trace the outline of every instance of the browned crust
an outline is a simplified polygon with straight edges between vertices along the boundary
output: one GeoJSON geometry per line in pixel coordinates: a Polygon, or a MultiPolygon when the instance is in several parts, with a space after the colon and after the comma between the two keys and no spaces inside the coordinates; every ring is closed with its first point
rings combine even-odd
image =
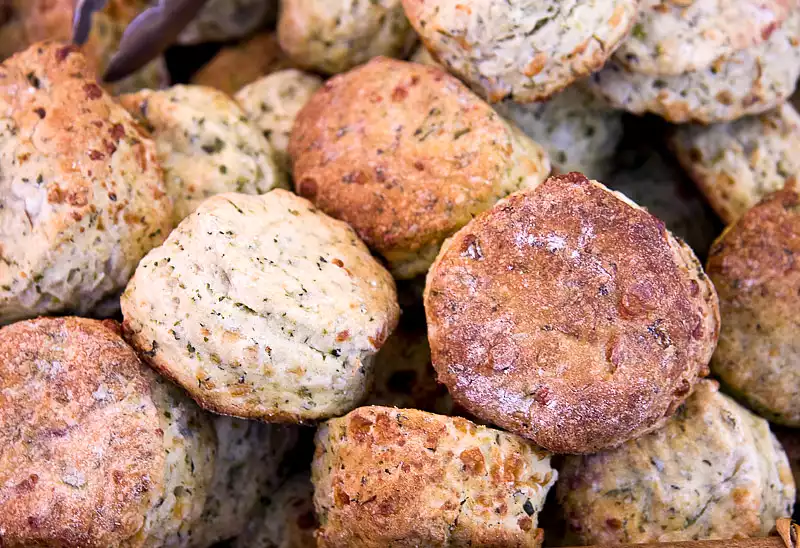
{"type": "MultiPolygon", "coordinates": [[[[459,527],[460,506],[468,496],[479,495],[497,503],[497,518],[501,520],[509,509],[501,504],[524,467],[522,449],[500,455],[499,445],[481,450],[477,441],[468,440],[479,428],[473,423],[460,417],[447,417],[415,410],[371,406],[356,409],[344,417],[330,421],[317,437],[314,469],[315,503],[319,514],[321,501],[326,509],[320,517],[321,525],[317,532],[317,546],[322,547],[341,547],[378,548],[386,546],[411,547],[479,546],[528,547],[541,546],[543,531],[519,525],[516,531],[498,527],[481,527],[473,522],[459,527]],[[480,493],[466,485],[473,478],[485,481],[493,487],[480,493]],[[462,473],[454,477],[452,470],[454,462],[463,463],[462,473]],[[463,434],[464,441],[453,437],[453,430],[463,434]],[[322,492],[330,498],[323,501],[319,499],[322,492]],[[486,462],[484,454],[492,455],[493,460],[486,462]],[[483,479],[487,474],[492,480],[483,479]]],[[[525,443],[517,437],[515,441],[521,446],[525,443]]]]}
{"type": "Polygon", "coordinates": [[[143,524],[144,515],[163,481],[164,459],[161,430],[145,370],[132,349],[122,340],[114,323],[75,318],[41,318],[0,328],[0,448],[0,544],[7,547],[22,546],[99,547],[116,546],[132,536],[143,524]]]}
{"type": "Polygon", "coordinates": [[[348,222],[370,247],[384,254],[395,252],[413,252],[438,243],[468,221],[472,215],[487,208],[496,199],[497,181],[506,175],[513,148],[508,128],[495,112],[457,80],[440,69],[379,57],[360,67],[330,80],[315,94],[298,115],[291,135],[289,151],[293,161],[297,192],[312,201],[329,215],[348,222]]]}
{"type": "Polygon", "coordinates": [[[793,378],[784,376],[790,371],[780,371],[780,367],[793,367],[791,352],[796,352],[793,342],[784,338],[794,336],[800,324],[800,263],[800,194],[793,188],[785,187],[766,198],[749,210],[716,241],[710,250],[707,271],[719,291],[721,312],[725,318],[719,347],[712,361],[712,367],[728,387],[748,401],[749,406],[773,421],[791,426],[800,426],[800,412],[797,408],[797,391],[792,385],[793,378]],[[787,384],[780,384],[781,378],[786,378],[787,384]]]}
{"type": "Polygon", "coordinates": [[[578,173],[551,178],[534,191],[516,193],[465,227],[446,244],[429,273],[425,301],[433,361],[441,382],[447,385],[455,400],[475,415],[532,440],[555,452],[586,453],[617,445],[657,427],[686,398],[699,375],[707,374],[707,364],[717,339],[719,320],[713,287],[705,283],[700,264],[683,264],[678,246],[657,218],[628,204],[578,173]]]}
{"type": "Polygon", "coordinates": [[[295,67],[280,48],[275,32],[259,34],[240,44],[224,48],[192,77],[191,84],[210,86],[232,95],[244,86],[257,80],[261,77],[280,70],[295,67]]]}

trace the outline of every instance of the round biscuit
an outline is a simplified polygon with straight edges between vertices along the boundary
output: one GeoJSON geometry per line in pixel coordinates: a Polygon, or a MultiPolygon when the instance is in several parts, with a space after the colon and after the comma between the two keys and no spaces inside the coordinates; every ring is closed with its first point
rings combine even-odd
{"type": "Polygon", "coordinates": [[[637,114],[652,113],[674,123],[698,122],[708,124],[735,120],[744,116],[762,113],[783,103],[794,91],[800,71],[800,10],[795,9],[781,27],[773,32],[767,40],[760,44],[737,52],[726,58],[720,59],[707,68],[674,76],[655,76],[631,71],[615,61],[608,63],[604,69],[592,75],[590,87],[614,107],[637,114]]]}
{"type": "Polygon", "coordinates": [[[263,134],[270,144],[275,154],[277,162],[288,178],[291,173],[291,160],[288,150],[290,135],[297,115],[310,98],[323,84],[322,79],[317,76],[293,69],[279,71],[259,79],[244,87],[234,96],[252,122],[263,134]]]}
{"type": "Polygon", "coordinates": [[[215,442],[210,425],[196,406],[142,365],[135,353],[120,337],[116,323],[68,317],[24,321],[0,329],[0,441],[4,449],[0,454],[0,538],[5,546],[118,547],[180,545],[182,530],[200,516],[213,465],[215,442]]]}
{"type": "Polygon", "coordinates": [[[372,372],[373,357],[397,323],[399,312],[394,283],[387,271],[370,255],[350,227],[319,212],[306,200],[280,189],[264,195],[223,194],[210,198],[172,232],[165,244],[144,257],[121,300],[126,334],[151,365],[183,386],[201,406],[216,412],[246,418],[293,422],[326,418],[347,412],[364,397],[372,372]]]}
{"type": "Polygon", "coordinates": [[[540,547],[543,534],[537,527],[537,516],[558,473],[550,468],[550,455],[515,435],[477,425],[465,419],[446,417],[416,410],[379,407],[361,407],[341,418],[328,421],[320,427],[315,438],[316,450],[312,468],[312,479],[315,488],[314,501],[320,525],[317,535],[318,547],[347,546],[355,548],[376,548],[388,546],[414,546],[439,547],[496,546],[540,547]]]}
{"type": "Polygon", "coordinates": [[[290,68],[291,63],[278,45],[277,35],[273,32],[260,33],[241,43],[224,47],[206,64],[197,71],[191,78],[190,83],[194,85],[212,87],[228,94],[232,95],[247,85],[270,73],[290,68]]]}
{"type": "Polygon", "coordinates": [[[329,74],[344,72],[377,56],[404,58],[409,54],[416,41],[416,36],[406,18],[400,0],[371,0],[367,2],[359,0],[284,0],[282,3],[277,32],[281,47],[297,66],[308,70],[329,74]]]}
{"type": "Polygon", "coordinates": [[[709,126],[687,125],[676,129],[670,137],[670,144],[681,164],[703,193],[708,201],[722,219],[728,224],[733,222],[768,194],[781,189],[786,185],[794,185],[800,172],[800,114],[787,102],[773,110],[757,116],[743,118],[734,122],[709,126]]]}
{"type": "Polygon", "coordinates": [[[615,449],[592,455],[567,457],[560,471],[557,495],[567,523],[567,543],[606,545],[628,543],[651,543],[767,536],[774,527],[776,519],[790,516],[795,498],[795,487],[786,454],[764,420],[754,415],[720,392],[715,381],[702,381],[663,428],[615,449]]]}
{"type": "Polygon", "coordinates": [[[297,117],[290,140],[289,151],[292,158],[297,191],[333,217],[347,221],[371,248],[383,255],[396,278],[407,279],[426,272],[443,241],[476,215],[515,190],[537,186],[549,174],[550,166],[545,151],[466,88],[461,82],[438,68],[379,57],[357,69],[329,80],[308,102],[297,117]]]}
{"type": "Polygon", "coordinates": [[[800,345],[795,334],[800,327],[800,315],[797,311],[800,304],[800,268],[794,255],[800,256],[800,196],[795,189],[788,188],[767,197],[727,229],[712,247],[708,262],[708,274],[718,291],[720,299],[720,309],[724,319],[717,349],[711,361],[712,370],[728,388],[754,410],[772,421],[794,427],[800,426],[800,393],[791,387],[800,386],[800,371],[797,367],[800,345]]]}
{"type": "Polygon", "coordinates": [[[174,226],[190,214],[208,197],[226,192],[237,192],[249,194],[262,194],[274,188],[287,186],[287,176],[279,169],[272,147],[254,124],[248,119],[239,105],[228,95],[215,89],[205,87],[177,85],[162,91],[146,90],[119,98],[121,104],[138,119],[151,134],[156,144],[159,161],[163,169],[167,192],[173,200],[174,208],[172,219],[174,226]]]}
{"type": "Polygon", "coordinates": [[[600,69],[626,36],[637,14],[638,0],[537,0],[522,2],[502,2],[495,0],[403,0],[408,18],[426,46],[436,59],[492,103],[506,99],[524,103],[544,100],[582,77],[600,69]]]}
{"type": "Polygon", "coordinates": [[[171,203],[166,194],[154,143],[142,134],[128,113],[111,99],[97,84],[85,58],[71,46],[42,42],[7,60],[0,68],[0,162],[3,166],[0,181],[0,324],[39,315],[71,311],[85,316],[102,300],[114,297],[125,287],[136,265],[148,250],[162,242],[170,228],[171,203]]]}
{"type": "Polygon", "coordinates": [[[577,173],[551,178],[534,190],[514,194],[474,220],[446,242],[428,275],[424,299],[434,368],[456,402],[475,416],[525,437],[556,453],[589,453],[620,444],[661,426],[688,394],[698,377],[706,374],[720,327],[716,293],[690,248],[672,236],[663,223],[622,196],[577,173]]]}
{"type": "Polygon", "coordinates": [[[795,0],[696,0],[669,2],[658,0],[640,0],[639,13],[630,35],[615,52],[614,59],[632,71],[657,76],[670,76],[706,69],[718,60],[726,58],[739,51],[761,44],[787,19],[792,9],[797,9],[795,0]]]}

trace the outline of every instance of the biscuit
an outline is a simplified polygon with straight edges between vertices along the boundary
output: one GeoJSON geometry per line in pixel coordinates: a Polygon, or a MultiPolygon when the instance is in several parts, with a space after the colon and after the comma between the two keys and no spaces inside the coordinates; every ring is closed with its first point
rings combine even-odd
{"type": "Polygon", "coordinates": [[[163,241],[170,229],[171,202],[166,195],[154,144],[141,134],[133,119],[96,84],[85,57],[69,46],[44,42],[10,58],[0,68],[0,138],[4,143],[0,150],[0,246],[0,324],[34,316],[72,311],[85,316],[102,300],[115,297],[126,285],[135,267],[147,251],[163,241]]]}
{"type": "Polygon", "coordinates": [[[217,440],[217,450],[213,480],[209,488],[201,519],[192,529],[190,545],[200,547],[212,546],[217,542],[237,536],[245,531],[252,513],[260,504],[262,498],[270,495],[283,482],[282,467],[284,457],[297,441],[297,433],[294,427],[267,424],[216,415],[213,419],[217,440]]]}
{"type": "Polygon", "coordinates": [[[706,69],[719,59],[723,59],[741,50],[756,46],[766,40],[786,20],[794,6],[796,0],[698,0],[667,2],[660,0],[640,0],[639,13],[631,33],[615,52],[614,59],[633,71],[658,76],[676,75],[706,69]]]}
{"type": "Polygon", "coordinates": [[[798,287],[800,283],[800,265],[796,264],[795,254],[800,254],[800,195],[793,189],[788,188],[767,197],[726,230],[712,248],[708,262],[708,274],[719,292],[721,313],[725,319],[720,334],[719,345],[711,361],[712,372],[736,395],[755,411],[772,421],[794,427],[800,426],[800,393],[791,387],[800,386],[800,371],[797,367],[800,346],[796,334],[800,324],[798,287]]]}
{"type": "Polygon", "coordinates": [[[292,69],[276,72],[259,79],[243,88],[234,96],[252,122],[263,134],[271,145],[280,168],[289,176],[291,172],[291,159],[288,152],[290,134],[297,115],[310,98],[323,84],[322,79],[317,76],[292,69]]]}
{"type": "Polygon", "coordinates": [[[307,548],[316,545],[314,533],[318,524],[315,515],[313,501],[313,487],[308,472],[296,474],[282,485],[266,500],[263,514],[249,524],[246,532],[233,542],[233,548],[307,548]]]}
{"type": "Polygon", "coordinates": [[[507,122],[457,80],[440,69],[380,57],[355,70],[329,80],[308,102],[296,119],[289,145],[297,191],[330,215],[348,222],[365,242],[386,259],[394,276],[402,280],[425,272],[434,259],[442,242],[478,213],[491,207],[496,201],[521,188],[535,187],[549,174],[550,166],[545,150],[507,122]]]}
{"type": "Polygon", "coordinates": [[[543,534],[537,527],[537,516],[558,473],[550,468],[548,454],[517,436],[475,424],[462,418],[451,418],[415,410],[380,407],[362,407],[341,418],[328,421],[319,428],[315,439],[316,450],[312,468],[315,507],[321,524],[317,534],[318,546],[380,547],[391,546],[459,547],[476,546],[503,546],[536,547],[541,545],[543,534]]]}
{"type": "Polygon", "coordinates": [[[208,197],[226,192],[262,194],[276,187],[286,187],[286,176],[278,167],[273,150],[256,126],[249,121],[240,107],[230,96],[212,88],[178,85],[162,91],[146,90],[119,98],[121,104],[138,119],[151,134],[157,146],[158,158],[163,169],[167,192],[173,201],[174,207],[172,219],[174,226],[190,214],[208,197]]]}
{"type": "Polygon", "coordinates": [[[494,105],[498,112],[516,125],[532,139],[542,145],[549,155],[554,171],[560,173],[579,172],[594,178],[602,178],[613,168],[613,157],[623,133],[622,113],[611,108],[588,92],[582,84],[578,83],[553,96],[546,102],[524,104],[507,101],[494,105]]]}
{"type": "Polygon", "coordinates": [[[176,389],[143,366],[132,349],[120,337],[115,323],[68,317],[24,321],[0,329],[0,460],[0,541],[5,546],[84,546],[99,547],[180,545],[187,528],[200,517],[214,465],[215,439],[206,415],[176,389]]]}
{"type": "Polygon", "coordinates": [[[703,381],[662,429],[608,451],[593,455],[567,457],[561,469],[556,494],[567,521],[568,543],[608,545],[626,543],[648,543],[767,536],[774,527],[776,519],[791,515],[795,497],[795,487],[785,452],[769,429],[767,422],[751,413],[720,392],[715,381],[703,381]]]}
{"type": "Polygon", "coordinates": [[[307,201],[282,189],[263,195],[222,194],[209,199],[173,231],[164,245],[152,251],[140,264],[121,300],[126,335],[151,365],[183,386],[203,408],[237,417],[289,422],[314,420],[342,414],[353,408],[365,395],[372,371],[373,357],[397,323],[399,313],[394,282],[347,225],[323,215],[307,201]]]}
{"type": "Polygon", "coordinates": [[[224,47],[206,64],[191,77],[191,84],[216,88],[228,94],[233,95],[242,88],[266,75],[291,67],[291,62],[281,50],[275,32],[264,32],[256,35],[240,44],[224,47]]]}
{"type": "Polygon", "coordinates": [[[424,324],[424,317],[419,318],[404,309],[401,323],[387,340],[384,346],[376,356],[374,367],[374,385],[364,405],[419,409],[446,415],[452,414],[454,410],[452,399],[443,385],[437,383],[436,374],[431,363],[430,349],[424,324]]]}
{"type": "Polygon", "coordinates": [[[423,42],[437,60],[471,86],[473,90],[491,102],[507,99],[524,103],[544,100],[582,77],[600,69],[627,34],[637,14],[638,0],[539,0],[524,2],[496,2],[492,0],[402,0],[407,16],[423,42]]]}
{"type": "Polygon", "coordinates": [[[281,47],[298,67],[327,74],[335,74],[344,72],[377,56],[405,58],[416,42],[416,36],[406,18],[400,0],[371,0],[367,2],[359,0],[283,0],[277,30],[281,47]]]}
{"type": "Polygon", "coordinates": [[[730,123],[707,126],[688,125],[676,129],[670,137],[670,144],[678,159],[722,219],[728,224],[733,222],[768,194],[781,189],[787,184],[794,184],[800,171],[800,116],[790,104],[786,103],[776,109],[754,117],[747,117],[730,123]]]}
{"type": "Polygon", "coordinates": [[[730,121],[749,115],[759,114],[780,105],[793,93],[800,71],[800,10],[795,9],[781,27],[773,32],[767,40],[760,44],[738,52],[716,62],[708,68],[673,76],[655,76],[631,71],[615,61],[608,63],[604,69],[592,75],[590,87],[613,106],[636,114],[653,113],[673,123],[697,122],[707,124],[730,121]]]}
{"type": "Polygon", "coordinates": [[[275,20],[278,9],[278,0],[210,0],[202,9],[198,15],[181,33],[177,40],[179,44],[189,45],[207,42],[216,42],[242,38],[275,20]]]}
{"type": "Polygon", "coordinates": [[[589,453],[620,444],[659,427],[689,394],[697,378],[706,374],[718,334],[719,318],[716,293],[690,248],[670,235],[663,223],[628,200],[577,173],[551,178],[535,190],[516,193],[475,219],[447,241],[428,274],[424,299],[434,368],[456,402],[476,416],[525,437],[556,453],[589,453]]]}
{"type": "MultiPolygon", "coordinates": [[[[800,485],[800,438],[796,429],[782,428],[775,428],[773,430],[781,445],[786,453],[796,486],[800,485]]],[[[796,494],[795,506],[797,509],[797,498],[800,492],[796,494]]]]}
{"type": "MultiPolygon", "coordinates": [[[[688,244],[702,261],[706,258],[711,245],[723,228],[721,223],[700,192],[675,161],[667,152],[646,145],[635,148],[623,145],[617,160],[616,168],[607,178],[608,187],[621,193],[665,223],[666,227],[676,238],[680,238],[688,244]]],[[[631,128],[634,141],[638,142],[641,138],[640,128],[631,128]]]]}

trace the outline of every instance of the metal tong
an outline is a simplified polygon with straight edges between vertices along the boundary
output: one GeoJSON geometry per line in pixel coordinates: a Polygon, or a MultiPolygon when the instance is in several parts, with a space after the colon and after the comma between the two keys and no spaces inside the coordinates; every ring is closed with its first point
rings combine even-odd
{"type": "MultiPolygon", "coordinates": [[[[102,80],[109,82],[118,81],[139,69],[165,51],[196,16],[208,0],[158,0],[157,3],[146,9],[133,20],[124,31],[118,50],[112,58],[102,80]]],[[[78,45],[84,44],[89,36],[93,14],[105,8],[107,0],[77,0],[73,25],[73,42],[78,45]]]]}

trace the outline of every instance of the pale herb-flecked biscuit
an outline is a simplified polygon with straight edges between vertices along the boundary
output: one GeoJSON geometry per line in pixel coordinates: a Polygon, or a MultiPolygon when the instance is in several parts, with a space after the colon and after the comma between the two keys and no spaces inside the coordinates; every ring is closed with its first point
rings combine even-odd
{"type": "Polygon", "coordinates": [[[169,231],[171,209],[152,142],[140,132],[130,115],[98,86],[84,56],[69,46],[44,42],[8,59],[0,69],[0,213],[0,323],[39,315],[69,311],[87,315],[102,300],[115,297],[127,283],[139,260],[153,247],[161,243],[169,231]]]}
{"type": "Polygon", "coordinates": [[[534,0],[509,2],[496,0],[402,0],[409,20],[435,58],[470,85],[475,91],[492,102],[508,99],[520,102],[540,101],[549,97],[580,78],[600,69],[627,34],[637,14],[638,0],[534,0]]]}
{"type": "MultiPolygon", "coordinates": [[[[722,230],[722,225],[692,181],[688,178],[681,168],[667,152],[646,145],[632,150],[625,147],[618,153],[616,169],[605,179],[608,187],[621,193],[665,223],[666,227],[675,237],[683,240],[690,246],[700,259],[704,260],[713,242],[722,230]]],[[[639,141],[641,133],[633,133],[635,141],[639,141]]],[[[632,128],[634,132],[640,128],[632,128]]]]}
{"type": "Polygon", "coordinates": [[[222,48],[211,60],[194,74],[191,79],[191,84],[212,87],[232,95],[248,84],[253,82],[268,74],[291,67],[291,63],[279,46],[276,34],[272,32],[258,34],[242,43],[222,48]]]}
{"type": "Polygon", "coordinates": [[[270,495],[264,502],[263,513],[249,524],[246,532],[237,538],[233,544],[234,548],[308,548],[316,545],[314,533],[318,525],[315,514],[313,502],[314,489],[307,471],[297,474],[288,480],[270,495]]]}
{"type": "Polygon", "coordinates": [[[135,94],[121,97],[121,104],[140,120],[156,142],[159,160],[163,169],[167,191],[174,203],[173,221],[175,225],[191,213],[208,197],[225,192],[237,192],[249,194],[262,194],[276,187],[287,186],[286,176],[278,167],[272,147],[235,101],[225,93],[208,87],[178,85],[162,91],[145,90],[135,94]]]}
{"type": "MultiPolygon", "coordinates": [[[[774,428],[773,430],[781,445],[786,453],[795,483],[795,487],[800,486],[800,433],[798,430],[789,428],[774,428]]],[[[800,491],[797,491],[795,503],[797,509],[797,500],[800,496],[800,491]]]]}
{"type": "Polygon", "coordinates": [[[281,47],[298,67],[328,74],[334,74],[346,71],[377,56],[383,56],[403,58],[409,53],[416,42],[416,36],[406,18],[400,0],[283,0],[278,25],[278,35],[281,47]]]}
{"type": "Polygon", "coordinates": [[[539,547],[543,532],[537,528],[537,518],[549,489],[558,475],[550,466],[548,454],[517,436],[475,424],[465,419],[447,417],[416,410],[379,407],[362,407],[341,418],[328,421],[319,428],[316,437],[316,451],[312,468],[315,506],[320,523],[317,538],[319,547],[338,546],[379,548],[389,546],[459,547],[476,546],[539,547]]]}
{"type": "Polygon", "coordinates": [[[800,341],[797,336],[800,325],[800,262],[800,197],[796,191],[787,188],[769,196],[747,212],[734,224],[728,228],[712,247],[708,263],[708,274],[719,291],[721,312],[724,318],[718,347],[711,361],[712,372],[735,394],[761,415],[775,422],[794,427],[800,426],[800,372],[797,366],[800,353],[800,341]]]}
{"type": "Polygon", "coordinates": [[[395,277],[405,279],[424,273],[434,259],[442,242],[478,213],[491,207],[496,201],[517,190],[536,186],[551,172],[546,152],[466,88],[462,83],[439,68],[382,58],[378,58],[355,70],[329,80],[308,102],[296,119],[289,145],[297,191],[330,215],[348,222],[369,246],[385,257],[395,277]]]}
{"type": "Polygon", "coordinates": [[[733,222],[769,193],[795,183],[800,175],[800,116],[790,104],[786,103],[776,109],[757,116],[744,118],[730,123],[707,126],[688,125],[677,129],[670,138],[671,146],[680,162],[704,194],[711,205],[726,223],[733,222]]]}
{"type": "Polygon", "coordinates": [[[373,387],[364,405],[373,405],[404,408],[414,408],[447,415],[453,413],[453,402],[445,387],[437,382],[436,373],[431,363],[430,349],[424,324],[424,317],[419,317],[404,310],[401,324],[387,340],[384,346],[376,356],[374,368],[375,374],[373,387]]]}
{"type": "Polygon", "coordinates": [[[291,173],[291,159],[288,152],[288,148],[291,131],[298,113],[310,98],[323,84],[322,78],[293,69],[287,69],[261,78],[241,89],[235,97],[251,121],[264,135],[272,147],[279,165],[287,175],[291,173]]]}
{"type": "Polygon", "coordinates": [[[567,543],[608,545],[626,543],[648,543],[767,536],[774,527],[776,519],[790,516],[795,499],[795,487],[786,454],[764,420],[754,415],[720,392],[715,381],[703,381],[661,430],[629,442],[618,448],[593,455],[567,457],[561,469],[557,495],[567,522],[567,543]]]}
{"type": "Polygon", "coordinates": [[[639,14],[631,33],[614,54],[615,59],[634,71],[657,76],[676,75],[708,68],[712,64],[741,50],[758,45],[770,37],[773,32],[782,25],[792,9],[799,9],[794,0],[640,0],[639,14]]]}
{"type": "Polygon", "coordinates": [[[611,108],[586,90],[582,84],[578,83],[555,95],[546,102],[522,104],[508,101],[495,105],[496,111],[517,125],[530,137],[544,147],[550,158],[554,171],[565,173],[576,171],[595,178],[601,178],[612,169],[614,154],[623,134],[622,113],[611,108]]]}
{"type": "Polygon", "coordinates": [[[619,445],[659,427],[689,394],[698,377],[708,373],[708,364],[717,340],[719,325],[717,295],[692,251],[670,234],[662,222],[623,197],[576,173],[551,178],[536,189],[516,193],[478,217],[447,241],[427,277],[425,305],[434,368],[457,403],[479,418],[526,437],[554,452],[587,453],[619,445]]]}
{"type": "Polygon", "coordinates": [[[758,114],[780,105],[793,93],[800,71],[800,9],[794,9],[786,21],[762,43],[715,62],[711,67],[673,76],[655,76],[631,71],[615,61],[608,63],[604,69],[591,77],[591,87],[614,107],[637,114],[654,113],[673,123],[697,122],[707,124],[734,120],[747,115],[758,114]]]}
{"type": "Polygon", "coordinates": [[[115,323],[67,317],[24,321],[0,329],[0,468],[0,541],[6,547],[35,546],[79,547],[186,546],[187,529],[200,517],[214,465],[215,438],[207,416],[177,389],[145,368],[121,337],[115,323]]]}
{"type": "Polygon", "coordinates": [[[224,416],[214,416],[213,422],[217,438],[217,450],[213,480],[209,488],[201,519],[191,530],[191,547],[208,547],[217,542],[237,536],[245,531],[251,516],[263,498],[270,495],[285,480],[280,471],[287,452],[292,449],[297,439],[295,427],[265,424],[260,422],[243,420],[224,416]]]}
{"type": "Polygon", "coordinates": [[[270,21],[274,22],[278,8],[278,0],[210,0],[202,9],[196,18],[183,30],[178,38],[178,44],[196,44],[206,42],[225,41],[243,37],[259,29],[270,21]]]}
{"type": "Polygon", "coordinates": [[[290,422],[326,418],[347,412],[365,396],[372,371],[373,357],[397,323],[399,313],[394,283],[387,271],[372,257],[350,227],[319,212],[309,202],[281,189],[263,195],[223,194],[209,199],[173,231],[165,244],[149,253],[140,264],[121,300],[126,334],[153,367],[177,381],[206,409],[238,417],[290,422]]]}

